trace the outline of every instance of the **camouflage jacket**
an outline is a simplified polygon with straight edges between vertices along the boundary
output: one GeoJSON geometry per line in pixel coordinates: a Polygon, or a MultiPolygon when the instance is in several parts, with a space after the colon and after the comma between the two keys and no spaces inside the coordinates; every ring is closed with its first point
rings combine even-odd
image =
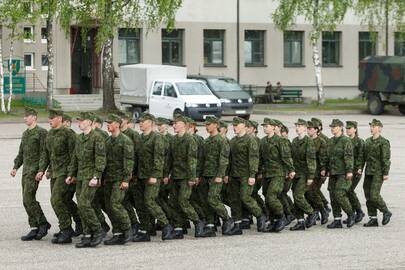
{"type": "Polygon", "coordinates": [[[356,172],[360,169],[363,170],[365,164],[364,157],[364,140],[357,136],[353,138],[351,138],[351,141],[353,145],[353,151],[354,165],[354,169],[356,172]]]}
{"type": "MultiPolygon", "coordinates": [[[[292,152],[291,154],[292,145],[291,141],[289,139],[282,137],[280,137],[284,148],[288,149],[288,153],[290,158],[292,159],[292,152]]],[[[288,171],[289,172],[287,167],[284,167],[284,170],[287,176],[288,171]]]]}
{"type": "Polygon", "coordinates": [[[139,144],[137,148],[138,154],[138,162],[137,160],[138,167],[137,174],[138,179],[148,179],[152,177],[160,179],[163,177],[163,173],[165,160],[165,142],[161,135],[155,132],[151,132],[151,133],[147,135],[141,134],[139,144]]]}
{"type": "Polygon", "coordinates": [[[108,134],[109,133],[104,130],[99,128],[95,128],[94,130],[100,135],[101,135],[102,138],[106,140],[107,140],[109,136],[108,134]]]}
{"type": "Polygon", "coordinates": [[[125,135],[121,132],[117,137],[109,137],[106,142],[106,166],[103,175],[103,180],[112,182],[114,181],[123,182],[128,182],[132,177],[133,168],[134,164],[134,147],[132,141],[125,135]]]}
{"type": "Polygon", "coordinates": [[[44,150],[47,133],[45,129],[38,126],[33,127],[35,128],[25,130],[22,136],[21,142],[19,148],[18,154],[14,161],[14,169],[19,169],[23,164],[23,174],[37,174],[39,167],[39,163],[41,154],[44,150]]]}
{"type": "Polygon", "coordinates": [[[262,138],[260,142],[260,156],[259,171],[263,176],[265,178],[276,176],[285,176],[286,172],[291,172],[295,170],[294,168],[290,149],[283,139],[277,135],[273,135],[271,138],[267,137],[262,138]]]}
{"type": "Polygon", "coordinates": [[[192,135],[192,136],[196,141],[198,146],[197,155],[197,176],[202,169],[202,165],[200,161],[202,158],[202,151],[204,143],[204,138],[201,136],[197,134],[192,135]]]}
{"type": "Polygon", "coordinates": [[[200,177],[218,177],[222,178],[225,176],[229,161],[229,145],[226,140],[227,139],[218,134],[214,136],[209,136],[203,143],[202,150],[202,154],[199,163],[201,164],[199,174],[200,177]]]}
{"type": "Polygon", "coordinates": [[[236,136],[230,140],[230,171],[229,176],[234,177],[247,177],[254,178],[258,172],[259,160],[259,147],[256,141],[252,136],[246,134],[240,137],[236,136]]]}
{"type": "Polygon", "coordinates": [[[130,128],[128,128],[125,130],[121,132],[124,134],[132,141],[134,149],[133,150],[134,155],[133,159],[134,165],[132,173],[133,177],[137,175],[137,170],[138,166],[137,162],[141,156],[139,158],[137,151],[139,143],[140,137],[139,133],[136,131],[130,128]]]}
{"type": "Polygon", "coordinates": [[[318,177],[320,176],[320,172],[324,170],[326,171],[327,165],[328,160],[327,151],[328,146],[326,141],[322,138],[318,136],[314,139],[313,140],[315,148],[316,156],[316,171],[315,176],[318,177]]]}
{"type": "MultiPolygon", "coordinates": [[[[319,137],[323,139],[324,139],[324,140],[328,146],[329,142],[330,138],[323,133],[322,132],[317,136],[319,137]]],[[[326,149],[326,154],[328,157],[328,147],[326,149]]]]}
{"type": "Polygon", "coordinates": [[[164,143],[164,164],[163,173],[163,177],[168,177],[169,175],[170,167],[169,169],[169,164],[170,146],[171,142],[173,138],[173,135],[169,133],[164,134],[166,135],[161,135],[162,139],[164,143]]]}
{"type": "Polygon", "coordinates": [[[103,138],[93,129],[89,134],[85,135],[84,133],[78,135],[74,152],[69,168],[69,176],[76,177],[80,181],[90,180],[91,178],[96,177],[100,179],[105,167],[106,163],[106,157],[105,142],[103,138]]]}
{"type": "Polygon", "coordinates": [[[68,173],[68,168],[73,156],[76,142],[76,134],[69,129],[63,127],[56,129],[53,128],[49,131],[45,141],[45,145],[44,149],[41,154],[40,162],[39,167],[39,171],[44,172],[49,166],[52,170],[52,177],[55,178],[62,177],[66,177],[68,173]]]}
{"type": "Polygon", "coordinates": [[[329,155],[328,160],[328,171],[330,175],[343,175],[350,172],[353,172],[353,148],[351,140],[346,135],[342,135],[339,137],[333,137],[329,140],[328,151],[329,155]]]}
{"type": "Polygon", "coordinates": [[[302,139],[297,138],[299,137],[294,138],[292,144],[291,148],[293,160],[293,162],[297,176],[305,176],[309,179],[314,179],[316,170],[316,153],[314,144],[313,140],[306,136],[302,139]]]}
{"type": "Polygon", "coordinates": [[[364,150],[365,155],[364,155],[366,164],[365,175],[382,175],[384,176],[389,175],[390,165],[391,164],[390,159],[391,154],[390,151],[390,142],[385,138],[380,136],[379,138],[375,139],[371,137],[366,140],[364,150]]]}
{"type": "Polygon", "coordinates": [[[197,165],[198,145],[196,139],[191,135],[186,133],[183,136],[175,135],[172,140],[170,146],[168,162],[168,166],[171,178],[179,180],[191,180],[197,178],[197,165]]]}

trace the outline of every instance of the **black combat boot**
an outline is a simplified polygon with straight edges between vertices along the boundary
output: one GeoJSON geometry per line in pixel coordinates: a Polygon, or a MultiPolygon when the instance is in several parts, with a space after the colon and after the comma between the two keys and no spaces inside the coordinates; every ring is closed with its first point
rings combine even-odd
{"type": "Polygon", "coordinates": [[[263,232],[266,228],[266,223],[267,219],[265,215],[261,215],[261,216],[257,218],[257,231],[259,232],[263,232]]]}
{"type": "Polygon", "coordinates": [[[75,237],[77,237],[81,235],[82,233],[83,235],[83,228],[81,222],[76,222],[75,227],[75,228],[74,232],[72,236],[75,237]]]}
{"type": "Polygon", "coordinates": [[[69,228],[62,230],[61,231],[57,238],[53,238],[51,242],[55,244],[59,244],[72,243],[72,236],[74,231],[73,230],[70,226],[69,228]]]}
{"type": "Polygon", "coordinates": [[[135,242],[149,242],[151,241],[150,236],[147,232],[142,231],[138,231],[138,233],[133,237],[132,241],[135,242]]]}
{"type": "Polygon", "coordinates": [[[332,211],[332,210],[328,205],[327,203],[325,206],[325,210],[329,213],[333,212],[332,211]]]}
{"type": "Polygon", "coordinates": [[[363,225],[365,227],[378,227],[379,225],[378,226],[378,221],[376,217],[374,218],[370,218],[368,222],[363,225]]]}
{"type": "Polygon", "coordinates": [[[125,243],[131,241],[132,241],[133,235],[132,228],[129,228],[128,230],[124,232],[124,239],[125,243]]]}
{"type": "Polygon", "coordinates": [[[245,230],[249,230],[251,228],[250,219],[243,219],[240,225],[240,229],[245,230]]]}
{"type": "Polygon", "coordinates": [[[174,239],[175,235],[173,227],[169,224],[162,226],[162,240],[170,240],[174,239]]]}
{"type": "Polygon", "coordinates": [[[113,234],[112,238],[109,239],[104,241],[104,245],[124,245],[126,243],[125,240],[125,235],[121,233],[122,234],[113,234]]]}
{"type": "Polygon", "coordinates": [[[304,231],[305,229],[305,224],[304,220],[301,220],[297,222],[294,226],[289,229],[292,231],[304,231]]]}
{"type": "Polygon", "coordinates": [[[316,225],[317,212],[314,211],[314,212],[307,216],[306,223],[305,221],[306,228],[309,228],[313,226],[314,225],[316,225]]]}
{"type": "Polygon", "coordinates": [[[392,218],[392,213],[388,210],[383,213],[382,225],[387,225],[390,221],[391,216],[392,218]]]}
{"type": "Polygon", "coordinates": [[[355,223],[356,215],[354,212],[352,215],[348,216],[347,221],[347,228],[348,228],[352,227],[355,223]]]}
{"type": "Polygon", "coordinates": [[[78,243],[74,246],[77,248],[85,248],[90,247],[91,241],[92,240],[91,235],[86,235],[81,238],[81,242],[78,243]]]}
{"type": "Polygon", "coordinates": [[[222,227],[222,234],[225,235],[229,235],[229,234],[232,230],[234,226],[234,222],[233,219],[229,219],[225,221],[224,220],[222,227]]]}
{"type": "Polygon", "coordinates": [[[195,225],[195,237],[206,237],[207,235],[207,230],[205,230],[205,224],[202,220],[198,220],[194,225],[195,225]]]}
{"type": "Polygon", "coordinates": [[[362,209],[357,209],[356,212],[355,223],[358,223],[362,221],[365,216],[364,211],[363,213],[362,209]]]}
{"type": "Polygon", "coordinates": [[[330,229],[343,228],[343,227],[342,223],[340,219],[338,220],[335,219],[331,224],[327,225],[327,228],[330,229]]]}
{"type": "Polygon", "coordinates": [[[290,225],[293,220],[295,220],[295,216],[291,214],[288,214],[285,219],[285,226],[286,226],[290,225]]]}
{"type": "Polygon", "coordinates": [[[103,238],[106,237],[107,234],[110,230],[110,226],[104,221],[101,225],[103,238]]]}
{"type": "Polygon", "coordinates": [[[183,239],[184,237],[184,233],[183,235],[184,228],[183,228],[178,227],[174,229],[174,238],[172,239],[183,239]]]}
{"type": "Polygon", "coordinates": [[[272,220],[271,222],[266,222],[266,226],[264,230],[262,232],[266,233],[271,232],[273,232],[274,231],[275,221],[272,220]]]}
{"type": "Polygon", "coordinates": [[[324,208],[320,210],[321,218],[321,224],[323,225],[327,223],[328,221],[329,216],[329,212],[324,208]]]}
{"type": "Polygon", "coordinates": [[[138,233],[140,226],[140,224],[139,223],[135,223],[131,225],[133,236],[134,236],[138,233]]]}
{"type": "Polygon", "coordinates": [[[30,241],[36,238],[36,236],[39,230],[38,228],[31,228],[31,230],[25,235],[21,237],[21,240],[24,241],[30,241]]]}
{"type": "Polygon", "coordinates": [[[95,247],[102,243],[104,236],[104,232],[102,231],[99,232],[94,234],[93,233],[92,238],[90,243],[90,247],[95,247]]]}
{"type": "Polygon", "coordinates": [[[183,235],[187,235],[188,233],[188,229],[185,227],[183,227],[182,230],[183,235]]]}
{"type": "Polygon", "coordinates": [[[285,218],[283,217],[278,219],[277,219],[274,225],[272,232],[281,232],[285,227],[285,218]]]}
{"type": "Polygon", "coordinates": [[[225,234],[228,235],[242,235],[243,233],[242,229],[240,227],[241,222],[237,222],[237,223],[235,222],[233,227],[229,233],[230,234],[225,234]]]}
{"type": "Polygon", "coordinates": [[[214,224],[208,224],[205,228],[205,237],[216,237],[216,228],[214,224]]]}
{"type": "Polygon", "coordinates": [[[51,224],[47,222],[39,226],[39,229],[37,235],[35,237],[36,240],[40,240],[48,234],[48,230],[51,228],[51,224]]]}

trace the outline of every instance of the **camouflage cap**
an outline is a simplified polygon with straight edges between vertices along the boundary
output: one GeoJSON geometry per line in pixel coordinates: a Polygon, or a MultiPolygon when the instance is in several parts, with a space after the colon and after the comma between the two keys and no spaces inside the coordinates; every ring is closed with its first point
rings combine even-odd
{"type": "Polygon", "coordinates": [[[94,122],[101,124],[104,122],[103,118],[99,117],[101,116],[95,115],[94,116],[94,122]]]}
{"type": "Polygon", "coordinates": [[[211,117],[207,117],[205,120],[205,124],[207,125],[215,123],[213,124],[219,124],[220,121],[217,117],[213,116],[209,116],[211,117]]]}
{"type": "Polygon", "coordinates": [[[62,110],[50,109],[49,112],[49,118],[60,117],[58,116],[63,117],[64,112],[62,110]]]}
{"type": "Polygon", "coordinates": [[[255,127],[253,128],[257,129],[259,124],[258,123],[258,122],[252,120],[248,120],[247,123],[248,123],[247,126],[251,127],[255,127]]]}
{"type": "Polygon", "coordinates": [[[232,123],[233,125],[244,124],[246,125],[247,123],[245,122],[248,122],[244,119],[240,117],[234,117],[232,123]]]}
{"type": "Polygon", "coordinates": [[[219,121],[220,128],[228,128],[228,123],[222,120],[219,121]]]}
{"type": "Polygon", "coordinates": [[[94,121],[94,114],[90,112],[80,112],[79,117],[78,115],[77,120],[81,121],[83,120],[87,120],[94,121]]]}
{"type": "Polygon", "coordinates": [[[115,114],[110,114],[107,116],[107,120],[106,118],[105,122],[110,123],[116,122],[120,124],[122,123],[122,118],[119,116],[115,114]]]}
{"type": "Polygon", "coordinates": [[[38,112],[33,108],[29,107],[25,107],[25,113],[24,111],[25,116],[34,115],[32,116],[37,116],[38,114],[38,112]]]}
{"type": "Polygon", "coordinates": [[[62,117],[63,122],[64,121],[67,121],[72,122],[72,117],[69,115],[65,113],[64,113],[62,117]]]}
{"type": "Polygon", "coordinates": [[[171,120],[167,119],[168,118],[159,117],[157,118],[156,119],[156,123],[157,125],[161,125],[164,124],[169,125],[171,124],[171,120]]]}
{"type": "Polygon", "coordinates": [[[263,126],[268,125],[277,126],[277,125],[274,119],[269,118],[265,117],[267,118],[264,118],[263,123],[261,125],[263,126]]]}
{"type": "Polygon", "coordinates": [[[186,116],[179,114],[178,114],[174,116],[173,122],[179,122],[188,123],[188,120],[186,116]]]}
{"type": "Polygon", "coordinates": [[[196,125],[196,121],[189,117],[187,117],[187,123],[189,123],[191,125],[196,125]]]}
{"type": "Polygon", "coordinates": [[[342,121],[338,119],[333,119],[331,125],[330,123],[329,127],[343,127],[344,125],[342,121]]]}
{"type": "Polygon", "coordinates": [[[377,119],[373,119],[369,124],[371,126],[378,126],[383,127],[383,125],[381,121],[377,119]]]}
{"type": "Polygon", "coordinates": [[[315,127],[322,127],[322,121],[320,119],[316,118],[311,118],[311,122],[313,123],[315,127]]]}
{"type": "Polygon", "coordinates": [[[283,125],[284,124],[280,121],[276,119],[273,119],[276,124],[276,126],[280,127],[280,129],[283,125]]]}
{"type": "Polygon", "coordinates": [[[283,125],[280,130],[282,132],[290,133],[289,132],[288,126],[287,128],[285,125],[284,125],[283,125]]]}
{"type": "Polygon", "coordinates": [[[300,119],[297,120],[297,122],[295,122],[295,125],[300,125],[307,126],[307,121],[305,121],[305,120],[300,118],[300,119]]]}
{"type": "Polygon", "coordinates": [[[357,128],[358,124],[356,121],[346,121],[346,128],[348,129],[353,128],[357,128]]]}
{"type": "Polygon", "coordinates": [[[155,117],[153,117],[155,116],[149,113],[144,113],[142,114],[141,114],[138,120],[140,121],[138,122],[147,121],[145,120],[150,120],[154,122],[156,121],[155,117]]]}
{"type": "Polygon", "coordinates": [[[318,126],[312,121],[307,121],[307,127],[310,128],[318,128],[318,126]]]}

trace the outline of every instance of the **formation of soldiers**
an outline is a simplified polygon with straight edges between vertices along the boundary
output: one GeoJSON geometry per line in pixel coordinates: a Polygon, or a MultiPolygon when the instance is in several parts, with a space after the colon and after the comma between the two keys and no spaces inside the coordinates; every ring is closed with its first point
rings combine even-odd
{"type": "Polygon", "coordinates": [[[195,237],[215,237],[219,228],[225,236],[242,235],[244,229],[249,229],[255,216],[258,232],[280,232],[294,221],[291,231],[305,230],[317,224],[327,224],[331,210],[334,220],[326,227],[330,229],[342,228],[344,223],[349,228],[361,221],[365,216],[355,190],[364,174],[363,186],[369,219],[365,227],[378,227],[377,210],[382,211],[382,225],[388,224],[392,215],[380,194],[382,183],[388,179],[390,164],[390,142],[380,135],[384,124],[374,118],[369,124],[372,137],[364,141],[358,135],[357,122],[334,119],[330,125],[333,137],[329,138],[322,133],[322,121],[313,117],[310,121],[298,119],[295,124],[296,136],[291,142],[288,138],[288,128],[276,119],[264,118],[262,125],[266,137],[257,138],[259,123],[235,117],[232,123],[235,136],[230,141],[227,137],[228,123],[214,117],[208,117],[204,123],[209,136],[205,139],[197,134],[196,122],[179,114],[172,121],[145,113],[139,119],[140,134],[135,130],[132,119],[126,114],[110,114],[105,121],[93,113],[83,112],[77,117],[81,134],[77,135],[70,127],[72,119],[62,111],[50,110],[49,121],[51,128],[48,132],[37,125],[37,112],[31,108],[26,108],[24,120],[28,128],[24,133],[11,175],[15,176],[18,169],[23,165],[22,180],[23,202],[31,229],[28,234],[21,237],[22,241],[39,240],[46,236],[51,226],[47,220],[36,197],[38,186],[44,176],[51,181],[51,205],[58,219],[60,231],[53,236],[52,243],[57,244],[71,243],[73,237],[83,235],[76,248],[95,247],[104,241],[104,245],[121,245],[130,242],[147,242],[160,230],[162,240],[182,239],[190,227],[190,220],[195,226],[195,237]],[[327,178],[331,208],[321,189],[327,178]],[[112,238],[105,239],[110,227],[106,220],[106,215],[112,226],[112,238]],[[169,125],[173,125],[175,136],[169,133],[169,125]],[[109,134],[101,128],[106,121],[109,134]],[[348,218],[342,221],[342,209],[348,218]],[[292,189],[292,199],[288,193],[292,189]]]}

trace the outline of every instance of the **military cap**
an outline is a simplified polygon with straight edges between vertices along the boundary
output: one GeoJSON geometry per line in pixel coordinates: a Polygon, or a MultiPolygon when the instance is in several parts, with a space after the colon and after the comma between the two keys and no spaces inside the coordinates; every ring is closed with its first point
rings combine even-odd
{"type": "Polygon", "coordinates": [[[213,116],[209,116],[211,117],[207,117],[205,120],[205,124],[208,125],[213,123],[218,124],[219,124],[220,121],[217,117],[213,116]]]}
{"type": "Polygon", "coordinates": [[[196,125],[196,121],[189,117],[187,117],[187,122],[192,125],[196,125]]]}
{"type": "Polygon", "coordinates": [[[284,125],[283,124],[280,130],[281,132],[285,132],[288,133],[289,131],[288,127],[287,127],[284,125]]]}
{"type": "Polygon", "coordinates": [[[90,112],[80,112],[79,117],[78,115],[77,120],[81,120],[79,121],[85,120],[89,120],[94,121],[94,114],[90,112]]]}
{"type": "Polygon", "coordinates": [[[246,124],[250,127],[254,127],[256,130],[258,127],[258,122],[252,120],[248,120],[247,123],[249,124],[246,124]]]}
{"type": "Polygon", "coordinates": [[[311,118],[311,121],[314,125],[314,127],[322,127],[322,121],[320,119],[316,118],[311,118]]]}
{"type": "Polygon", "coordinates": [[[268,125],[277,126],[277,125],[274,119],[271,119],[266,117],[265,119],[264,117],[263,123],[261,125],[263,126],[268,125]]]}
{"type": "Polygon", "coordinates": [[[344,125],[342,121],[338,119],[333,119],[331,124],[328,126],[333,127],[343,127],[344,125]]]}
{"type": "Polygon", "coordinates": [[[32,116],[37,116],[38,114],[38,112],[33,108],[29,107],[25,107],[25,116],[34,115],[32,116]]]}
{"type": "Polygon", "coordinates": [[[275,125],[281,128],[283,125],[284,124],[280,121],[276,119],[273,119],[273,121],[277,124],[275,125]]]}
{"type": "Polygon", "coordinates": [[[219,121],[220,128],[228,128],[228,123],[222,120],[219,121]]]}
{"type": "Polygon", "coordinates": [[[141,114],[138,120],[141,122],[143,121],[150,120],[154,122],[155,121],[157,120],[155,119],[154,115],[153,115],[149,113],[144,113],[142,114],[141,114]]]}
{"type": "Polygon", "coordinates": [[[234,125],[243,124],[247,125],[246,124],[247,121],[244,119],[240,117],[234,117],[232,123],[234,125]]]}
{"type": "Polygon", "coordinates": [[[94,122],[101,124],[105,121],[100,117],[101,116],[96,115],[94,115],[94,122]]]}
{"type": "Polygon", "coordinates": [[[348,129],[353,128],[357,128],[358,124],[356,121],[346,121],[346,128],[348,129]]]}
{"type": "Polygon", "coordinates": [[[63,113],[64,114],[62,110],[50,109],[49,112],[49,118],[50,118],[59,117],[57,116],[63,117],[63,113]]]}
{"type": "Polygon", "coordinates": [[[108,118],[104,121],[108,123],[116,122],[120,124],[122,123],[122,121],[121,117],[115,114],[110,114],[106,117],[108,118]]]}
{"type": "Polygon", "coordinates": [[[164,124],[169,125],[171,124],[171,120],[161,117],[157,117],[159,118],[156,118],[156,123],[157,125],[161,125],[164,124]]]}
{"type": "Polygon", "coordinates": [[[378,126],[383,127],[383,125],[381,121],[377,119],[373,119],[369,124],[369,125],[374,126],[378,126]]]}
{"type": "Polygon", "coordinates": [[[62,117],[63,121],[67,121],[72,122],[72,117],[69,115],[65,113],[64,113],[62,117]]]}
{"type": "Polygon", "coordinates": [[[307,121],[307,127],[310,128],[318,128],[318,126],[312,121],[307,121]]]}
{"type": "Polygon", "coordinates": [[[188,123],[188,120],[186,116],[179,114],[178,114],[174,116],[174,120],[172,121],[177,122],[181,122],[179,121],[186,123],[188,123]]]}
{"type": "Polygon", "coordinates": [[[307,126],[307,121],[306,121],[303,119],[298,119],[296,123],[295,121],[295,125],[300,125],[307,126]]]}
{"type": "Polygon", "coordinates": [[[124,118],[126,115],[126,113],[122,111],[116,111],[115,115],[120,116],[118,117],[124,118]]]}

